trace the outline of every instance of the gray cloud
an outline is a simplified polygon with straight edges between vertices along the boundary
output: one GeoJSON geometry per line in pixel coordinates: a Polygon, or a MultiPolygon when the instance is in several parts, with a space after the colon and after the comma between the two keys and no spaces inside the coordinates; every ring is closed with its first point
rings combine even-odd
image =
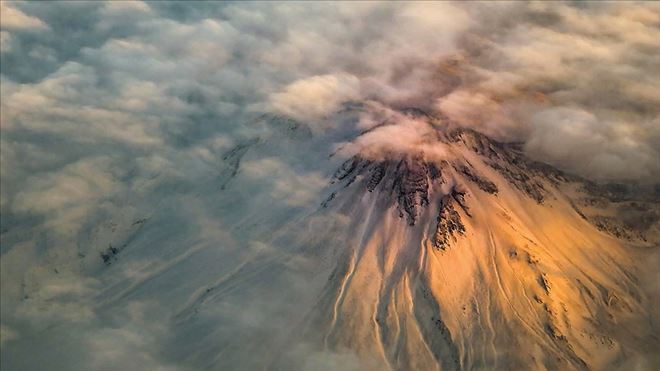
{"type": "MultiPolygon", "coordinates": [[[[318,208],[318,191],[338,160],[326,158],[338,145],[368,153],[418,151],[444,155],[425,141],[428,127],[391,109],[415,105],[503,140],[523,141],[530,156],[595,179],[656,181],[660,178],[659,63],[658,5],[652,4],[554,4],[349,3],[120,2],[2,2],[1,37],[1,135],[2,321],[3,365],[37,368],[50,359],[59,359],[55,366],[68,369],[101,369],[111,362],[162,370],[181,363],[193,369],[205,366],[208,354],[228,346],[215,331],[198,329],[199,323],[248,336],[281,335],[296,319],[285,316],[297,295],[273,295],[269,289],[294,287],[293,282],[305,282],[296,292],[306,293],[310,285],[323,284],[303,275],[299,256],[287,249],[294,243],[271,233],[291,227],[279,224],[298,211],[318,208]],[[265,272],[271,286],[243,295],[229,293],[236,307],[219,306],[189,327],[170,322],[181,302],[197,298],[199,306],[221,302],[221,295],[198,298],[199,289],[230,275],[237,265],[249,271],[255,258],[278,262],[281,272],[265,272]],[[86,349],[93,355],[67,354],[31,358],[30,344],[49,349],[68,332],[74,334],[60,346],[69,351],[86,349]],[[287,119],[267,113],[293,117],[310,128],[300,146],[293,146],[287,119]],[[351,142],[351,133],[368,129],[393,114],[400,122],[351,142]],[[124,245],[131,246],[118,254],[123,264],[105,266],[99,254],[124,245]],[[365,102],[359,117],[336,114],[348,100],[365,102]],[[56,326],[37,344],[33,335],[62,322],[67,330],[56,326]],[[168,293],[161,298],[148,295],[152,288],[168,293]],[[228,174],[234,174],[225,191],[220,188],[228,174]],[[266,318],[287,317],[275,325],[266,318]],[[188,331],[202,334],[192,340],[188,331]],[[253,303],[251,313],[242,309],[253,303]]],[[[334,364],[357,369],[353,355],[328,353],[302,345],[291,353],[303,367],[318,368],[334,364]]],[[[318,221],[320,230],[342,220],[318,221]]],[[[232,349],[236,362],[247,355],[232,349]]]]}
{"type": "Polygon", "coordinates": [[[660,9],[656,3],[615,3],[582,5],[532,3],[526,6],[507,4],[500,6],[475,7],[474,11],[485,20],[463,35],[459,43],[463,48],[457,70],[463,82],[456,90],[438,99],[437,108],[458,122],[504,140],[524,140],[529,153],[535,157],[575,173],[599,180],[626,180],[657,181],[660,177],[658,136],[660,61],[658,57],[660,50],[660,9]]]}

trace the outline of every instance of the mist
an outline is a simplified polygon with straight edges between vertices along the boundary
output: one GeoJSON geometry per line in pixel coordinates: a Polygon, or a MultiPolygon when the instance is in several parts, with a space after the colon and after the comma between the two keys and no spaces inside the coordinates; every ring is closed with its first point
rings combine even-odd
{"type": "MultiPolygon", "coordinates": [[[[308,275],[312,267],[286,237],[270,235],[272,230],[292,231],[281,220],[317,209],[330,175],[345,153],[362,152],[366,157],[423,152],[440,160],[444,149],[428,140],[429,124],[397,112],[403,108],[418,107],[449,126],[470,128],[504,142],[519,142],[530,157],[592,180],[643,183],[660,182],[660,5],[655,3],[504,3],[396,2],[286,3],[144,2],[140,1],[39,3],[2,1],[0,24],[0,144],[2,235],[2,365],[39,365],[39,361],[62,351],[54,368],[97,369],[138,364],[150,369],[173,370],[202,367],[206,353],[216,348],[234,350],[221,335],[228,333],[278,338],[298,318],[290,310],[292,298],[312,301],[312,293],[323,284],[308,275]],[[237,266],[255,270],[258,261],[275,259],[281,269],[269,276],[273,280],[244,294],[229,292],[233,304],[222,304],[191,329],[166,320],[189,309],[180,306],[182,298],[194,297],[206,304],[203,283],[218,282],[237,266]],[[99,255],[125,244],[134,247],[121,253],[130,264],[105,266],[99,255]],[[279,125],[300,125],[306,144],[292,149],[279,125]],[[201,336],[210,346],[198,351],[185,346],[193,330],[216,324],[201,336]],[[33,344],[53,352],[30,360],[33,344]],[[348,104],[361,104],[360,114],[341,113],[348,104]],[[292,286],[291,294],[275,295],[271,290],[292,286]],[[149,289],[167,291],[164,298],[149,296],[149,289]],[[373,129],[356,141],[351,134],[373,129]],[[42,338],[37,333],[61,324],[42,338]],[[196,278],[178,286],[186,274],[196,278]],[[263,318],[283,318],[278,323],[263,318]],[[150,254],[156,245],[159,257],[150,254]]],[[[352,354],[307,351],[308,344],[300,344],[285,357],[300,368],[362,368],[352,354]]],[[[317,220],[314,228],[339,227],[347,221],[337,215],[317,220]]]]}

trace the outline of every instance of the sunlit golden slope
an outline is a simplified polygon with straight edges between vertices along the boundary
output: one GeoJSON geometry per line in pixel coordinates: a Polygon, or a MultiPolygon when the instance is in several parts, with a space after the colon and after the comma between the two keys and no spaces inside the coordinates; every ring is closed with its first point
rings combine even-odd
{"type": "MultiPolygon", "coordinates": [[[[653,333],[652,303],[641,288],[637,263],[658,245],[656,220],[640,231],[594,223],[599,207],[585,205],[611,205],[604,196],[585,190],[585,183],[540,164],[529,162],[511,146],[496,143],[472,131],[458,131],[447,135],[438,133],[437,142],[445,148],[445,159],[430,158],[422,153],[397,159],[370,159],[357,156],[347,161],[335,175],[332,193],[322,205],[328,210],[350,218],[352,241],[339,249],[339,258],[319,300],[304,325],[308,337],[322,343],[325,350],[357,352],[364,364],[383,369],[451,370],[456,369],[648,369],[658,366],[637,359],[636,354],[648,355],[660,349],[660,342],[653,333]]],[[[651,204],[645,210],[657,214],[657,205],[651,204]]]]}

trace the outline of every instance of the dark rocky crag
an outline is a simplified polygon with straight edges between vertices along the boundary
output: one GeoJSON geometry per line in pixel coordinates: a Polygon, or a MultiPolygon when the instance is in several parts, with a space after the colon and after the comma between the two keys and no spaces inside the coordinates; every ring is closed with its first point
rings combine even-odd
{"type": "MultiPolygon", "coordinates": [[[[387,198],[388,203],[395,205],[399,217],[404,218],[410,227],[418,224],[421,213],[433,200],[434,194],[440,197],[437,219],[438,223],[434,244],[438,248],[444,250],[452,238],[465,233],[465,225],[456,209],[460,208],[465,216],[471,217],[464,200],[470,193],[457,190],[457,184],[474,184],[480,190],[494,197],[498,196],[499,189],[497,183],[481,172],[465,158],[435,161],[429,160],[421,153],[393,158],[374,160],[355,155],[344,162],[332,177],[331,185],[335,188],[323,203],[322,207],[328,207],[344,189],[355,183],[370,193],[377,193],[387,198]]],[[[633,191],[610,185],[602,186],[573,175],[567,174],[546,164],[530,160],[523,153],[520,145],[516,143],[501,143],[470,129],[458,128],[443,132],[438,128],[437,140],[442,143],[457,144],[478,155],[482,162],[502,176],[505,181],[539,204],[555,197],[556,192],[552,192],[550,188],[555,188],[561,193],[561,186],[568,184],[580,184],[584,198],[570,201],[576,213],[602,231],[615,237],[630,240],[646,240],[646,233],[660,218],[656,200],[644,200],[638,203],[633,191]],[[588,214],[584,207],[598,207],[607,204],[622,209],[614,216],[604,213],[588,214]]]]}

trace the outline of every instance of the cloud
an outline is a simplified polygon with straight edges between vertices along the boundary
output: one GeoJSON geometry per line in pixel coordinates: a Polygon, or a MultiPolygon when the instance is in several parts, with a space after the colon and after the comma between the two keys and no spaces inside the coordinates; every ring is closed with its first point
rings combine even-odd
{"type": "Polygon", "coordinates": [[[60,170],[45,175],[41,174],[33,178],[28,178],[26,186],[16,194],[12,204],[15,211],[19,212],[43,214],[48,216],[47,226],[51,226],[53,230],[67,233],[76,229],[84,220],[90,211],[106,198],[121,190],[122,185],[118,180],[117,168],[114,168],[109,158],[87,158],[66,166],[60,170]]]}
{"type": "Polygon", "coordinates": [[[312,204],[318,200],[319,192],[327,183],[322,174],[313,172],[309,173],[299,174],[293,169],[285,163],[275,158],[265,158],[257,160],[244,162],[242,168],[247,177],[251,178],[255,183],[268,185],[270,195],[274,199],[283,200],[288,204],[295,206],[302,206],[312,204]]]}
{"type": "Polygon", "coordinates": [[[294,82],[286,86],[283,91],[272,94],[269,99],[270,103],[276,111],[300,120],[317,120],[323,118],[332,113],[336,112],[342,103],[359,98],[358,88],[359,81],[355,76],[345,75],[336,76],[332,75],[323,75],[302,79],[294,82]]]}
{"type": "Polygon", "coordinates": [[[109,327],[89,334],[86,343],[89,352],[93,355],[89,367],[98,370],[111,370],[117,367],[132,368],[136,365],[153,370],[164,371],[180,371],[188,368],[172,364],[161,358],[159,354],[160,343],[159,338],[168,336],[168,328],[163,324],[167,321],[163,316],[162,310],[152,303],[143,301],[136,301],[116,312],[115,316],[121,319],[120,325],[113,328],[109,327]]]}
{"type": "Polygon", "coordinates": [[[349,142],[339,144],[338,148],[340,152],[348,156],[356,154],[372,159],[382,160],[387,159],[397,159],[407,155],[422,156],[430,160],[438,161],[447,159],[449,154],[443,144],[438,142],[436,129],[433,124],[422,118],[409,116],[374,102],[369,102],[365,111],[360,118],[359,126],[368,130],[357,138],[349,142]]]}
{"type": "Polygon", "coordinates": [[[660,19],[658,5],[653,3],[588,5],[584,7],[575,7],[568,4],[551,4],[536,3],[523,6],[512,4],[486,7],[489,13],[473,8],[474,15],[484,20],[463,35],[459,44],[461,48],[456,70],[462,81],[456,89],[436,100],[435,108],[461,125],[474,128],[501,140],[525,141],[530,155],[566,170],[598,180],[616,180],[659,181],[660,169],[651,158],[659,158],[658,129],[653,126],[660,114],[657,89],[660,84],[657,53],[660,49],[660,19]],[[588,145],[596,140],[599,145],[588,145]],[[557,144],[549,145],[553,139],[557,144]]]}
{"type": "Polygon", "coordinates": [[[7,31],[0,31],[0,53],[3,52],[9,51],[11,47],[11,34],[7,31]]]}
{"type": "MultiPolygon", "coordinates": [[[[660,173],[660,165],[657,160],[660,154],[638,137],[637,125],[604,119],[600,119],[592,113],[580,109],[567,107],[554,107],[537,112],[531,118],[531,136],[524,146],[528,152],[546,162],[563,164],[575,172],[593,178],[608,177],[612,179],[647,179],[660,173]]],[[[648,125],[646,129],[649,133],[657,130],[652,127],[657,123],[648,125]]]]}
{"type": "Polygon", "coordinates": [[[114,2],[110,2],[104,3],[103,12],[116,12],[125,15],[132,12],[150,12],[151,10],[148,4],[142,1],[138,0],[126,0],[128,1],[114,2]]]}
{"type": "Polygon", "coordinates": [[[452,121],[460,126],[474,129],[485,133],[494,138],[508,140],[516,139],[520,130],[519,126],[506,106],[496,101],[494,97],[488,95],[482,92],[458,89],[445,96],[438,99],[436,104],[436,108],[452,121]]]}
{"type": "Polygon", "coordinates": [[[5,325],[0,325],[0,345],[4,345],[4,343],[9,341],[17,337],[17,334],[5,325]]]}
{"type": "MultiPolygon", "coordinates": [[[[424,153],[427,157],[444,158],[446,150],[433,142],[434,124],[399,113],[400,107],[419,107],[502,140],[522,141],[529,156],[593,179],[656,182],[660,179],[660,67],[660,9],[656,3],[485,3],[403,2],[316,3],[124,2],[2,2],[0,70],[0,156],[2,251],[2,321],[3,360],[31,361],[33,334],[49,328],[40,349],[54,349],[66,327],[69,349],[91,349],[97,357],[79,361],[79,353],[48,355],[63,362],[63,368],[97,368],[115,359],[123,365],[167,369],[173,360],[187,360],[194,369],[208,366],[209,354],[228,346],[217,333],[204,333],[203,328],[227,328],[268,338],[277,328],[231,321],[248,304],[254,304],[249,318],[258,318],[268,308],[275,319],[284,306],[236,295],[233,312],[218,311],[198,322],[179,325],[169,322],[172,313],[162,313],[151,322],[130,305],[154,300],[154,308],[176,307],[221,278],[230,280],[237,266],[250,272],[254,241],[273,239],[273,230],[282,231],[291,209],[317,210],[320,192],[335,164],[326,157],[337,147],[376,158],[424,153]],[[104,265],[99,256],[111,243],[130,246],[118,254],[119,264],[104,265]],[[301,149],[291,145],[296,129],[311,126],[313,135],[302,140],[301,149]],[[347,102],[362,104],[358,114],[341,112],[347,102]],[[228,173],[234,177],[225,189],[220,189],[228,173]],[[180,334],[186,343],[170,340],[180,334]],[[277,127],[268,119],[283,119],[277,127]],[[138,275],[117,267],[131,267],[138,275]],[[369,131],[355,140],[354,133],[369,131]]],[[[307,361],[312,369],[335,363],[357,368],[351,355],[320,353],[307,361]]],[[[258,258],[275,260],[292,242],[265,243],[258,258]]],[[[284,296],[291,284],[268,282],[270,291],[284,296]]]]}
{"type": "Polygon", "coordinates": [[[10,2],[4,1],[0,3],[0,28],[8,30],[23,29],[47,29],[48,27],[43,21],[36,17],[27,15],[20,10],[12,6],[10,2]]]}

